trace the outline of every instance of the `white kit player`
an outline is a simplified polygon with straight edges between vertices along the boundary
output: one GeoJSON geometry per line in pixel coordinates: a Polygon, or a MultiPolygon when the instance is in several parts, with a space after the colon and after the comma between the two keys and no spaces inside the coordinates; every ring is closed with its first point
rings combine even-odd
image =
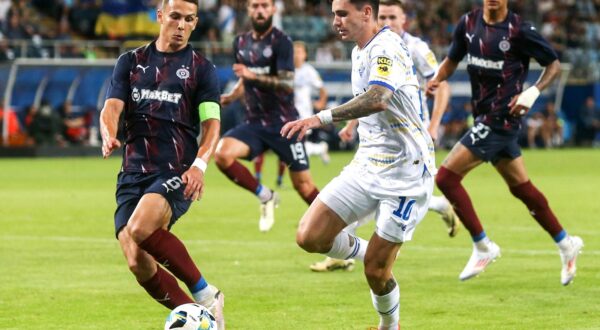
{"type": "Polygon", "coordinates": [[[392,273],[393,265],[402,243],[411,239],[416,226],[424,216],[433,190],[433,177],[436,173],[433,142],[421,118],[421,94],[412,59],[401,37],[386,27],[379,29],[377,22],[378,0],[332,0],[332,11],[334,15],[333,26],[343,41],[356,41],[356,46],[352,52],[352,90],[355,97],[342,105],[321,112],[308,118],[287,123],[281,130],[282,135],[288,138],[302,139],[308,130],[335,122],[360,118],[358,130],[360,144],[352,162],[322,190],[301,219],[296,238],[298,245],[308,252],[325,254],[330,257],[340,259],[356,258],[364,261],[365,273],[371,292],[373,304],[380,317],[379,329],[399,329],[399,287],[392,273]],[[374,212],[378,226],[368,242],[342,230],[347,226],[374,212]]]}
{"type": "MultiPolygon", "coordinates": [[[[437,71],[438,65],[435,56],[426,43],[419,38],[412,35],[404,30],[406,19],[403,2],[399,0],[380,0],[379,5],[378,22],[379,26],[387,26],[399,35],[405,43],[414,62],[419,83],[423,91],[426,83],[437,71]]],[[[422,92],[422,97],[423,121],[433,139],[437,139],[439,125],[443,114],[448,105],[450,93],[448,83],[444,82],[436,92],[434,100],[432,113],[430,118],[427,103],[424,92],[422,92]]],[[[439,214],[446,225],[450,237],[454,237],[460,225],[460,221],[451,204],[443,196],[432,196],[428,206],[430,210],[439,214]]],[[[350,259],[346,260],[334,259],[328,257],[323,260],[310,265],[311,271],[322,272],[337,270],[344,270],[351,271],[354,267],[354,260],[350,259]]],[[[349,122],[339,133],[342,140],[347,141],[352,140],[358,121],[354,120],[349,122]]],[[[344,230],[354,233],[356,228],[371,220],[372,216],[367,216],[344,230]]]]}
{"type": "MultiPolygon", "coordinates": [[[[307,56],[307,51],[305,43],[301,41],[294,41],[294,65],[295,69],[294,80],[294,104],[298,112],[301,119],[307,118],[314,115],[315,111],[319,111],[325,108],[327,100],[327,93],[322,80],[318,72],[313,66],[306,62],[307,56]],[[313,91],[318,91],[318,99],[313,102],[312,97],[313,91]]],[[[307,138],[305,145],[307,156],[318,155],[325,164],[329,163],[330,159],[328,152],[329,148],[326,141],[321,140],[318,130],[313,130],[307,138]]]]}

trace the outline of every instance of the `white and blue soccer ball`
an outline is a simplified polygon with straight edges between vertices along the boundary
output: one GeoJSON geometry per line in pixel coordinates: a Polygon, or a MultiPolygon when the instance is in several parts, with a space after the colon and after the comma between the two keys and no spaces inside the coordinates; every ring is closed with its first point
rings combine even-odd
{"type": "Polygon", "coordinates": [[[217,327],[215,317],[210,313],[206,307],[195,303],[187,303],[179,306],[172,310],[166,320],[164,328],[166,330],[178,329],[185,330],[217,330],[217,327]]]}

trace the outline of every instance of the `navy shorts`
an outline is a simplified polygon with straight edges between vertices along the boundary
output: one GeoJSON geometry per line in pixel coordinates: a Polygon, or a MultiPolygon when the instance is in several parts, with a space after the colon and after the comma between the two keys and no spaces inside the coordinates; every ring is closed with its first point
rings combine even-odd
{"type": "Polygon", "coordinates": [[[185,186],[182,182],[179,174],[173,172],[151,173],[147,174],[141,173],[136,173],[120,172],[118,175],[116,195],[117,207],[114,218],[116,237],[120,231],[128,222],[142,196],[148,193],[156,193],[162,195],[168,202],[171,208],[172,216],[169,224],[169,228],[188,210],[193,200],[185,200],[183,193],[185,186]]]}
{"type": "Polygon", "coordinates": [[[521,156],[521,149],[518,143],[519,131],[508,131],[495,129],[480,122],[475,124],[459,141],[479,158],[486,162],[490,162],[495,165],[502,158],[514,159],[521,156]]]}
{"type": "Polygon", "coordinates": [[[234,138],[241,141],[250,147],[250,153],[246,160],[250,160],[270,149],[289,167],[290,171],[302,171],[309,169],[309,161],[305,150],[303,141],[298,141],[294,138],[290,139],[281,136],[280,131],[283,125],[267,126],[266,127],[258,123],[244,123],[226,132],[224,136],[234,138]]]}

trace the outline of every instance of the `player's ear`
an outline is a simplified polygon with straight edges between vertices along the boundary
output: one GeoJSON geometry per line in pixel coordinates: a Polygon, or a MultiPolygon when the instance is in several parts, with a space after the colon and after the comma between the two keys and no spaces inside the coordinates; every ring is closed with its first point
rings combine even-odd
{"type": "Polygon", "coordinates": [[[157,9],[157,21],[160,25],[161,24],[163,23],[163,12],[161,8],[157,9]]]}
{"type": "MultiPolygon", "coordinates": [[[[373,13],[372,7],[368,5],[365,5],[363,8],[363,17],[365,21],[372,19],[372,17],[371,17],[373,13]]],[[[377,20],[377,18],[374,19],[377,20]]]]}

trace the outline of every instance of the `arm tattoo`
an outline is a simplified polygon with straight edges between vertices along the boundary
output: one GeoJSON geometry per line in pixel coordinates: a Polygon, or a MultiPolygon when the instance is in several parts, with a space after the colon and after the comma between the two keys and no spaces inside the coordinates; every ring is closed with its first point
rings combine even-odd
{"type": "Polygon", "coordinates": [[[255,81],[258,86],[265,88],[272,89],[278,91],[283,91],[289,93],[293,92],[293,86],[294,72],[290,71],[285,71],[281,70],[283,71],[279,71],[277,76],[267,75],[257,75],[255,81]]]}
{"type": "Polygon", "coordinates": [[[331,109],[334,122],[335,121],[343,121],[363,117],[386,110],[387,106],[387,102],[393,93],[391,90],[385,87],[377,85],[372,85],[366,92],[337,107],[331,109]]]}

